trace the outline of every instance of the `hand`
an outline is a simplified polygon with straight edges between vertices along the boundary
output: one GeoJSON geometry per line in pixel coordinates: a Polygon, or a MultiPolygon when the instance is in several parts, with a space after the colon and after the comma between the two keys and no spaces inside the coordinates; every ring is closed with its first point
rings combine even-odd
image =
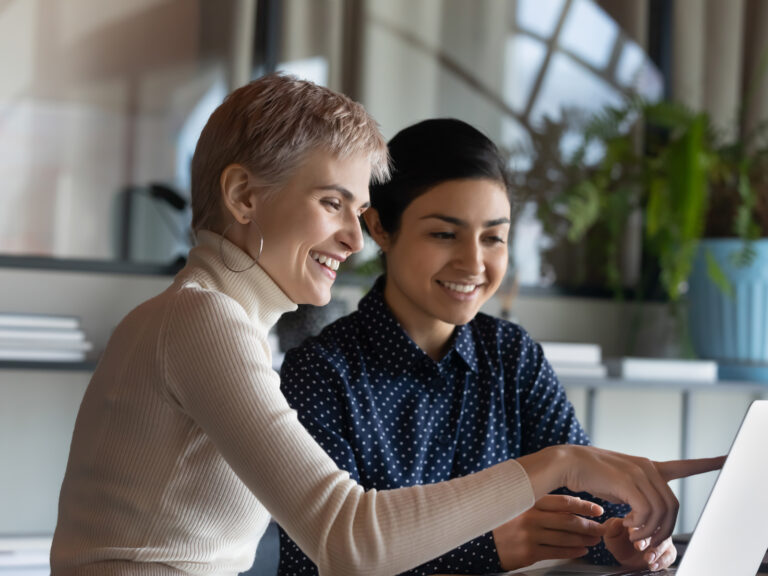
{"type": "Polygon", "coordinates": [[[574,559],[586,555],[588,546],[593,546],[599,543],[604,532],[603,525],[580,516],[600,516],[604,511],[599,505],[573,496],[559,495],[545,495],[535,503],[534,507],[494,530],[493,535],[502,569],[508,571],[524,567],[545,559],[574,559]]]}
{"type": "Polygon", "coordinates": [[[604,531],[603,536],[606,548],[622,566],[626,566],[635,569],[649,569],[654,571],[666,569],[673,564],[677,556],[677,551],[670,537],[664,540],[657,546],[649,548],[650,540],[646,539],[630,542],[628,529],[623,525],[621,518],[610,518],[602,526],[604,531]]]}
{"type": "Polygon", "coordinates": [[[531,509],[497,528],[493,532],[493,537],[503,570],[515,570],[542,560],[579,558],[587,553],[587,546],[594,546],[599,543],[603,533],[603,525],[580,516],[600,516],[604,510],[595,503],[572,496],[549,494],[538,500],[531,509]]]}
{"type": "Polygon", "coordinates": [[[535,453],[521,457],[517,460],[527,471],[536,499],[563,485],[576,492],[586,491],[605,500],[627,503],[633,508],[629,515],[622,520],[622,524],[629,529],[629,540],[633,542],[650,538],[649,546],[656,547],[671,535],[676,519],[679,503],[667,484],[670,480],[717,469],[723,465],[724,457],[693,460],[683,460],[658,463],[647,459],[604,450],[592,446],[558,445],[545,448],[535,453]]]}

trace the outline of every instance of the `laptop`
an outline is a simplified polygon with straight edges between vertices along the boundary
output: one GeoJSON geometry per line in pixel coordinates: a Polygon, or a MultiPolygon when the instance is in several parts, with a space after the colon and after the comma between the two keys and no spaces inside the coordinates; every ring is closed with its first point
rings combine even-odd
{"type": "Polygon", "coordinates": [[[765,446],[768,439],[768,400],[758,400],[750,405],[689,542],[679,566],[658,572],[646,570],[629,571],[625,568],[576,564],[567,564],[533,570],[525,570],[507,574],[518,576],[616,575],[673,574],[681,576],[754,576],[760,567],[768,544],[768,457],[765,446]]]}

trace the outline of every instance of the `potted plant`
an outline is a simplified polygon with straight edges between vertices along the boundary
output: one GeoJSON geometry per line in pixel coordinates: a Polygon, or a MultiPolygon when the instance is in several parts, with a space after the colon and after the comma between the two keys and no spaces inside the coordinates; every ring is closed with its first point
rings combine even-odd
{"type": "Polygon", "coordinates": [[[667,298],[675,303],[685,290],[684,281],[690,269],[694,243],[699,238],[706,190],[706,169],[708,158],[705,133],[706,119],[678,105],[667,103],[649,104],[632,99],[622,108],[608,108],[580,128],[572,113],[567,116],[568,128],[559,130],[548,124],[534,135],[535,163],[520,179],[521,187],[538,202],[538,216],[552,237],[586,245],[591,261],[599,263],[597,272],[591,271],[591,277],[620,296],[628,286],[644,294],[644,282],[641,277],[629,283],[621,271],[624,237],[630,218],[639,211],[645,220],[642,238],[644,252],[658,264],[657,274],[667,298]],[[558,159],[563,133],[581,130],[581,142],[567,160],[558,159]],[[639,147],[633,126],[644,123],[648,126],[645,149],[639,147]]]}
{"type": "Polygon", "coordinates": [[[719,360],[721,378],[767,380],[768,376],[768,324],[765,320],[768,309],[768,151],[754,142],[755,134],[751,134],[717,149],[708,171],[710,187],[704,237],[699,245],[689,282],[689,316],[693,346],[700,356],[719,360]]]}
{"type": "Polygon", "coordinates": [[[561,122],[546,121],[531,133],[532,149],[512,152],[532,156],[533,162],[526,170],[513,172],[518,197],[516,204],[535,202],[537,215],[548,237],[554,240],[546,254],[547,265],[552,267],[557,283],[571,288],[610,289],[620,298],[626,282],[622,274],[620,253],[625,251],[625,224],[639,204],[640,194],[638,177],[639,159],[632,151],[632,142],[619,127],[626,121],[628,110],[609,109],[592,121],[576,110],[565,110],[561,122]],[[575,152],[568,153],[565,148],[572,147],[575,133],[581,135],[582,139],[575,152]],[[594,163],[590,158],[595,151],[601,159],[594,163]]]}
{"type": "Polygon", "coordinates": [[[556,237],[583,243],[601,266],[603,283],[620,296],[627,286],[626,275],[621,274],[623,236],[632,216],[642,214],[643,271],[630,286],[638,298],[647,298],[655,285],[669,302],[677,317],[688,302],[692,345],[700,356],[722,360],[768,362],[768,327],[743,325],[761,305],[768,311],[768,301],[746,300],[745,293],[762,293],[754,284],[768,272],[768,255],[762,256],[768,233],[768,152],[754,145],[755,134],[724,145],[706,116],[671,102],[646,103],[632,99],[624,107],[604,111],[584,127],[581,144],[567,161],[550,162],[545,169],[534,164],[535,172],[550,174],[550,190],[538,213],[548,231],[556,237]],[[638,146],[636,133],[628,128],[639,123],[646,131],[645,146],[638,146]],[[598,162],[587,162],[590,147],[604,151],[598,162]],[[737,335],[735,321],[750,336],[737,335]],[[741,274],[748,278],[749,288],[742,288],[741,274]],[[709,236],[727,237],[713,243],[709,236]],[[745,339],[751,351],[744,353],[745,339]],[[712,247],[723,242],[723,248],[712,247]],[[717,347],[728,344],[724,351],[717,347]]]}

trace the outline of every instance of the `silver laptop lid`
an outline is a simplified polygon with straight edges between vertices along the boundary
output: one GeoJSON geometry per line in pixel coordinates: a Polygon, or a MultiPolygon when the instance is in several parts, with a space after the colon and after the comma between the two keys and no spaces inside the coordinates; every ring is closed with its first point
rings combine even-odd
{"type": "Polygon", "coordinates": [[[752,402],[729,452],[728,457],[720,473],[704,508],[677,572],[678,576],[722,575],[733,576],[755,576],[768,545],[768,400],[752,402]]]}

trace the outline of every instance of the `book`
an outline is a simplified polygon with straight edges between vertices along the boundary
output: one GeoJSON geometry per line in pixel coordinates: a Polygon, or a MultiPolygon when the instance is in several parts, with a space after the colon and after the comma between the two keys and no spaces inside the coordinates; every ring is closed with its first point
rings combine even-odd
{"type": "Polygon", "coordinates": [[[607,367],[602,364],[559,363],[557,364],[551,364],[553,370],[559,378],[567,378],[571,377],[580,378],[606,378],[607,374],[607,367]]]}
{"type": "Polygon", "coordinates": [[[79,329],[79,318],[70,316],[51,315],[43,314],[9,313],[0,313],[0,327],[34,328],[67,329],[79,329]]]}
{"type": "Polygon", "coordinates": [[[602,360],[602,350],[600,345],[592,343],[545,342],[540,342],[545,356],[551,364],[578,364],[599,365],[602,360]]]}
{"type": "Polygon", "coordinates": [[[32,361],[73,362],[79,362],[86,360],[86,351],[82,350],[40,349],[30,348],[16,348],[4,347],[0,349],[0,360],[7,361],[32,361]]]}
{"type": "Polygon", "coordinates": [[[607,360],[609,376],[629,380],[680,381],[692,382],[713,383],[717,381],[718,367],[716,361],[706,360],[690,360],[680,359],[625,357],[607,360]]]}

